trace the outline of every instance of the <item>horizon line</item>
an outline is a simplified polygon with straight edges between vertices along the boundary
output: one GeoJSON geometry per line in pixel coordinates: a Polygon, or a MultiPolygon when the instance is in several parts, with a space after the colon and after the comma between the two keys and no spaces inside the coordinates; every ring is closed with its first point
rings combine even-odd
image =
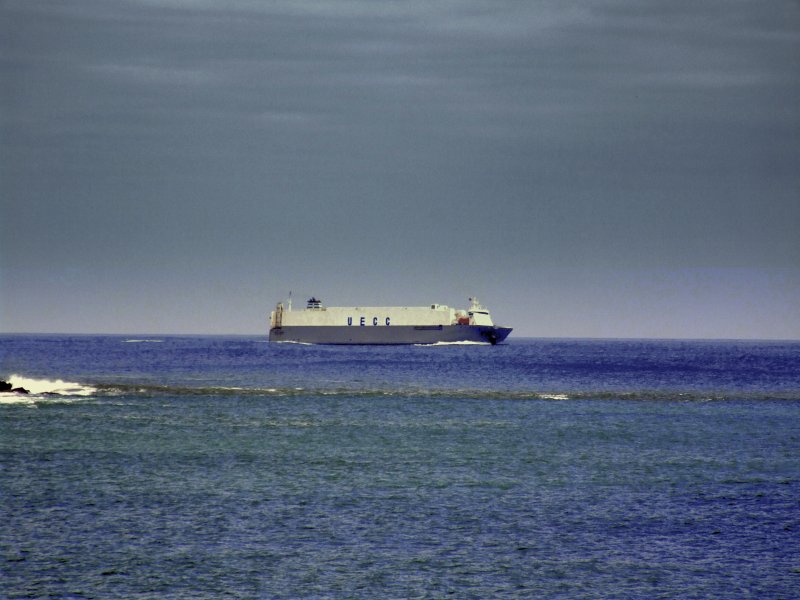
{"type": "MultiPolygon", "coordinates": [[[[583,340],[606,341],[633,341],[642,340],[665,341],[726,341],[735,342],[739,341],[746,342],[800,342],[800,338],[770,338],[750,337],[746,338],[728,337],[672,337],[662,336],[654,337],[632,336],[609,337],[605,336],[526,336],[518,335],[506,340],[510,341],[526,339],[545,340],[583,340]]],[[[130,332],[32,332],[16,331],[12,332],[0,331],[0,336],[10,336],[14,335],[25,336],[100,336],[116,337],[137,336],[184,337],[268,337],[268,332],[262,333],[204,333],[196,332],[186,333],[130,332]]]]}

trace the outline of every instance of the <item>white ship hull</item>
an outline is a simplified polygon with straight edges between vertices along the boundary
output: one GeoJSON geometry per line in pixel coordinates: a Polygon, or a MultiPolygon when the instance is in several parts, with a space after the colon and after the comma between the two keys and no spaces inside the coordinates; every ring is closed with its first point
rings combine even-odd
{"type": "Polygon", "coordinates": [[[286,310],[280,302],[270,316],[269,340],[273,342],[288,342],[318,344],[431,344],[445,342],[473,342],[495,344],[502,342],[511,332],[511,328],[495,326],[487,310],[474,300],[468,310],[457,310],[438,304],[421,307],[324,307],[319,299],[311,298],[305,310],[292,311],[290,302],[286,310]]]}

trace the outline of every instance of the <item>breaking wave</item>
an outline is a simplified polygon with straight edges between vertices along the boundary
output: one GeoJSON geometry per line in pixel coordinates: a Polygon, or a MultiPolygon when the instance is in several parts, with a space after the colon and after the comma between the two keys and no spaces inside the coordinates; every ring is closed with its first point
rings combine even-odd
{"type": "Polygon", "coordinates": [[[0,392],[0,405],[5,404],[11,404],[34,405],[36,397],[33,398],[28,395],[24,394],[20,394],[8,392],[0,392]]]}
{"type": "Polygon", "coordinates": [[[5,392],[0,393],[0,402],[8,404],[15,403],[28,403],[35,399],[52,396],[69,397],[78,396],[82,397],[91,396],[97,393],[96,387],[79,383],[65,381],[60,379],[55,380],[30,378],[13,374],[7,380],[13,388],[22,388],[29,393],[5,392]]]}

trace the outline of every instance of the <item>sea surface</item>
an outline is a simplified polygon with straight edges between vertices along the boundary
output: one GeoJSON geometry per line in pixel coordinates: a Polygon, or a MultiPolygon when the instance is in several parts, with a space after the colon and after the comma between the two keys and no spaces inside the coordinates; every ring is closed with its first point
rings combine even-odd
{"type": "Polygon", "coordinates": [[[0,377],[31,390],[30,395],[0,394],[0,598],[800,598],[800,342],[511,339],[501,346],[334,347],[267,343],[264,337],[79,336],[1,335],[0,377]]]}

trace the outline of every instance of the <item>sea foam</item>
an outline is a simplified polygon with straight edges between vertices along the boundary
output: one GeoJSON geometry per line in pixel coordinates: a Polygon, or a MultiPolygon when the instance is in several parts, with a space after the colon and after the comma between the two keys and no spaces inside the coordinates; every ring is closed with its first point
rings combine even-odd
{"type": "Polygon", "coordinates": [[[487,342],[481,342],[462,340],[464,341],[441,341],[433,343],[427,344],[413,344],[416,346],[432,347],[433,346],[442,346],[465,345],[491,345],[487,342]]]}
{"type": "Polygon", "coordinates": [[[52,394],[56,394],[66,396],[88,396],[96,393],[96,388],[78,383],[64,381],[60,379],[54,380],[27,378],[16,374],[12,374],[7,381],[15,388],[20,387],[26,389],[31,395],[52,394]]]}

